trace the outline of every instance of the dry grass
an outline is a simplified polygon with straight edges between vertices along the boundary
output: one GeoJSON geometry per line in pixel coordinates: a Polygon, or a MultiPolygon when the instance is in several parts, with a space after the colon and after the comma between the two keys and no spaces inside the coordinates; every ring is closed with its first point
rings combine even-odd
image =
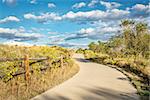
{"type": "Polygon", "coordinates": [[[30,58],[34,58],[47,57],[51,58],[51,60],[42,61],[42,62],[35,63],[29,66],[33,69],[33,72],[30,73],[30,78],[29,82],[25,81],[24,76],[24,75],[15,76],[15,78],[12,74],[12,73],[16,73],[17,71],[24,70],[24,68],[19,65],[23,63],[21,62],[16,61],[12,62],[0,62],[0,76],[3,75],[5,76],[1,79],[0,80],[0,100],[27,100],[57,85],[70,78],[77,73],[79,69],[74,63],[71,59],[71,54],[73,53],[69,50],[61,47],[53,46],[54,47],[45,46],[34,46],[28,47],[18,46],[0,45],[0,57],[5,58],[20,58],[24,57],[25,54],[28,54],[30,58]],[[63,66],[62,66],[60,61],[56,62],[54,62],[52,61],[59,60],[60,55],[61,56],[65,57],[63,60],[63,66]],[[42,71],[39,69],[43,67],[48,67],[48,69],[42,71]]]}
{"type": "Polygon", "coordinates": [[[1,79],[0,82],[0,100],[26,100],[35,96],[57,85],[61,83],[70,78],[78,72],[79,68],[72,60],[67,60],[63,67],[59,67],[61,66],[58,64],[52,65],[55,67],[50,68],[43,72],[42,73],[38,71],[33,72],[31,75],[29,83],[26,83],[24,79],[24,76],[18,76],[9,81],[10,82],[4,83],[1,79]]]}

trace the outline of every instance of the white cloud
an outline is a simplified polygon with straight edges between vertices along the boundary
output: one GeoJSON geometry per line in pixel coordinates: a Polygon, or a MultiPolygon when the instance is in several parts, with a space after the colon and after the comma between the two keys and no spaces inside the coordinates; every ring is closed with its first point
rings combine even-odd
{"type": "Polygon", "coordinates": [[[94,10],[85,12],[81,12],[80,10],[80,12],[76,12],[76,13],[71,11],[61,17],[64,19],[68,19],[76,21],[93,21],[104,20],[113,19],[117,19],[126,18],[129,14],[131,12],[124,10],[115,9],[107,11],[98,10],[94,10]]]}
{"type": "Polygon", "coordinates": [[[130,9],[141,11],[142,11],[150,9],[150,5],[137,4],[135,5],[130,9]]]}
{"type": "Polygon", "coordinates": [[[96,30],[93,28],[85,28],[87,29],[83,28],[79,31],[79,33],[84,34],[90,34],[94,32],[96,30]]]}
{"type": "Polygon", "coordinates": [[[81,47],[83,48],[87,47],[88,44],[84,44],[74,43],[63,41],[64,42],[60,41],[62,42],[57,42],[53,43],[53,42],[48,43],[48,45],[52,45],[50,46],[56,45],[68,48],[76,48],[79,47],[77,48],[81,47]]]}
{"type": "Polygon", "coordinates": [[[103,26],[97,26],[94,28],[91,27],[87,28],[83,28],[76,32],[73,33],[75,34],[69,35],[63,39],[65,40],[65,41],[77,39],[82,39],[80,38],[84,39],[99,40],[104,40],[102,41],[107,40],[112,36],[119,33],[117,32],[121,30],[120,29],[119,24],[117,27],[113,25],[108,25],[110,26],[101,25],[103,26]]]}
{"type": "Polygon", "coordinates": [[[29,14],[25,14],[24,17],[24,18],[28,19],[32,19],[36,20],[41,23],[48,22],[46,21],[53,20],[54,21],[61,20],[61,17],[59,16],[55,13],[45,13],[38,16],[34,15],[35,14],[27,13],[29,14]]]}
{"type": "Polygon", "coordinates": [[[81,8],[86,6],[86,3],[82,2],[78,3],[77,3],[72,6],[72,8],[77,8],[75,9],[81,8]]]}
{"type": "Polygon", "coordinates": [[[37,1],[35,0],[31,0],[30,3],[33,4],[37,4],[37,1]]]}
{"type": "Polygon", "coordinates": [[[27,14],[26,15],[25,13],[24,18],[29,19],[34,19],[38,18],[34,15],[30,13],[27,14]]]}
{"type": "Polygon", "coordinates": [[[55,34],[55,35],[59,33],[57,32],[50,32],[49,30],[48,34],[55,34]]]}
{"type": "Polygon", "coordinates": [[[12,45],[25,46],[32,46],[34,45],[24,42],[19,42],[12,40],[2,43],[5,45],[12,45]]]}
{"type": "Polygon", "coordinates": [[[149,17],[150,11],[150,2],[148,5],[138,4],[135,5],[129,8],[130,7],[126,8],[126,9],[131,12],[130,16],[132,17],[130,18],[144,18],[149,17]]]}
{"type": "Polygon", "coordinates": [[[92,19],[96,20],[105,15],[105,12],[103,11],[97,10],[93,10],[91,11],[83,12],[79,11],[81,12],[76,12],[76,13],[71,11],[64,15],[63,14],[63,18],[68,19],[79,19],[80,20],[85,18],[86,19],[92,19]]]}
{"type": "Polygon", "coordinates": [[[106,33],[111,33],[115,32],[115,34],[118,30],[119,32],[119,27],[112,27],[108,26],[110,27],[104,27],[99,30],[99,32],[106,33]]]}
{"type": "Polygon", "coordinates": [[[109,14],[112,18],[115,17],[117,18],[126,16],[131,12],[128,11],[116,9],[114,9],[110,11],[109,14]],[[111,16],[111,14],[112,14],[112,15],[111,16]]]}
{"type": "Polygon", "coordinates": [[[15,29],[4,28],[0,28],[0,33],[9,33],[13,34],[17,32],[17,30],[15,29]]]}
{"type": "Polygon", "coordinates": [[[112,2],[107,2],[99,0],[93,0],[87,5],[90,7],[96,6],[95,5],[100,3],[100,4],[104,6],[108,9],[112,9],[120,7],[122,5],[120,3],[112,2]]]}
{"type": "Polygon", "coordinates": [[[20,19],[14,16],[9,16],[5,18],[0,20],[0,24],[1,23],[14,22],[19,22],[20,20],[20,19]]]}
{"type": "Polygon", "coordinates": [[[25,14],[24,17],[26,19],[33,19],[38,21],[36,22],[44,23],[50,21],[54,21],[69,20],[76,22],[92,22],[101,20],[105,21],[104,20],[106,21],[111,20],[120,20],[120,19],[129,17],[130,11],[126,10],[113,9],[111,10],[104,11],[100,10],[94,10],[83,12],[82,11],[76,12],[70,11],[67,13],[63,15],[61,15],[61,16],[55,13],[45,13],[41,14],[38,16],[31,13],[25,14]]]}
{"type": "Polygon", "coordinates": [[[82,28],[81,30],[77,31],[82,34],[89,34],[87,35],[99,34],[112,33],[117,33],[115,32],[119,31],[119,27],[109,26],[105,27],[101,27],[97,26],[96,28],[82,28]]]}
{"type": "Polygon", "coordinates": [[[22,26],[20,26],[18,30],[20,31],[18,32],[22,32],[21,33],[26,31],[24,27],[22,26]]]}
{"type": "Polygon", "coordinates": [[[53,8],[57,6],[53,3],[48,3],[48,7],[51,8],[53,8]]]}
{"type": "Polygon", "coordinates": [[[108,2],[100,1],[100,4],[103,5],[108,9],[112,9],[117,8],[121,6],[121,4],[114,2],[108,2]]]}
{"type": "Polygon", "coordinates": [[[93,7],[94,6],[98,3],[100,2],[97,0],[92,0],[88,5],[89,7],[93,7]]]}
{"type": "Polygon", "coordinates": [[[0,28],[0,38],[9,39],[10,40],[21,41],[25,41],[36,40],[41,37],[43,36],[39,33],[30,33],[21,27],[19,29],[15,29],[5,28],[0,28]]]}

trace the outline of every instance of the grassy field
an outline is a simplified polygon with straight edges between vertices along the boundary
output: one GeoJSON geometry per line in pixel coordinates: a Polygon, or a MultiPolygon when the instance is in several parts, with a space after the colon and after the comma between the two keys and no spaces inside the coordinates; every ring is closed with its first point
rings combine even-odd
{"type": "Polygon", "coordinates": [[[24,57],[24,55],[28,54],[30,58],[33,58],[48,57],[52,59],[49,61],[44,61],[32,64],[33,65],[29,66],[33,68],[33,70],[30,74],[30,78],[28,82],[25,79],[23,74],[21,75],[13,76],[13,74],[20,70],[23,70],[20,66],[22,62],[18,61],[10,62],[0,62],[0,75],[4,75],[4,77],[0,79],[0,100],[26,100],[35,96],[61,83],[70,78],[78,72],[79,68],[73,61],[71,58],[72,51],[60,47],[54,46],[55,47],[41,46],[34,46],[30,47],[16,46],[0,45],[0,57],[3,58],[20,58],[24,57]],[[60,62],[52,62],[56,60],[61,56],[65,57],[65,59],[63,61],[63,65],[62,67],[60,62]],[[43,66],[51,66],[42,72],[39,68],[43,66]],[[47,64],[52,63],[49,65],[47,64]]]}

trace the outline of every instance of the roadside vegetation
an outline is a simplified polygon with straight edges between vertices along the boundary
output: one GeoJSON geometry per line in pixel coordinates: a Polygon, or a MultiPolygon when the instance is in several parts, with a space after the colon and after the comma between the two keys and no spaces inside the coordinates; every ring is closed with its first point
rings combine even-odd
{"type": "Polygon", "coordinates": [[[108,65],[121,71],[128,76],[132,83],[137,89],[138,92],[143,100],[148,100],[148,99],[150,95],[150,87],[149,83],[150,79],[150,62],[149,58],[150,54],[150,34],[148,29],[148,25],[145,23],[132,21],[130,20],[126,20],[122,21],[120,26],[122,30],[119,35],[112,37],[109,41],[105,42],[98,41],[97,43],[93,42],[88,45],[89,48],[88,49],[84,49],[80,48],[75,52],[79,53],[83,53],[86,59],[88,59],[95,62],[108,65]]]}
{"type": "Polygon", "coordinates": [[[24,70],[23,62],[21,61],[16,61],[8,62],[10,61],[4,62],[0,62],[0,77],[1,75],[0,82],[0,100],[27,100],[61,83],[70,78],[78,72],[79,68],[73,61],[71,58],[73,51],[59,47],[55,46],[51,47],[45,46],[32,46],[30,47],[2,45],[0,45],[0,58],[22,58],[25,56],[24,55],[28,54],[30,58],[36,58],[47,57],[51,59],[49,60],[48,60],[37,62],[30,61],[29,63],[30,65],[30,69],[32,66],[32,72],[30,72],[30,78],[28,82],[25,80],[25,76],[24,74],[16,75],[14,74],[19,71],[24,70]],[[43,70],[39,70],[44,66],[48,66],[48,68],[43,70]],[[64,58],[62,63],[62,65],[60,60],[59,60],[62,55],[64,58]],[[56,61],[58,62],[53,62],[56,61]]]}

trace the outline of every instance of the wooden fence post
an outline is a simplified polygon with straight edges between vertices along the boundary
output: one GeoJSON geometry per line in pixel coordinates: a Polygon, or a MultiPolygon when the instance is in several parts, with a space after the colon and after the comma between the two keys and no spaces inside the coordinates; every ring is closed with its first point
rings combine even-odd
{"type": "Polygon", "coordinates": [[[29,76],[30,78],[29,73],[30,72],[29,65],[29,56],[27,55],[26,54],[24,60],[25,72],[25,77],[26,81],[29,81],[29,76]]]}
{"type": "Polygon", "coordinates": [[[61,63],[61,67],[63,67],[63,57],[62,55],[60,61],[61,63]]]}

